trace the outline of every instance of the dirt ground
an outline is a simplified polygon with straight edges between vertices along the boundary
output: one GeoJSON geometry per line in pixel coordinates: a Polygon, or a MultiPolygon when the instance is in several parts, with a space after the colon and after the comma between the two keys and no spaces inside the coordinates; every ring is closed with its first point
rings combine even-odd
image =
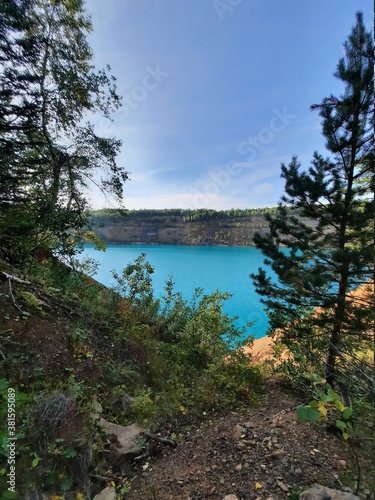
{"type": "MultiPolygon", "coordinates": [[[[314,426],[296,421],[296,406],[304,402],[298,394],[293,393],[280,378],[270,377],[266,382],[264,392],[255,408],[242,412],[232,412],[205,422],[173,450],[166,449],[163,456],[149,461],[139,466],[136,477],[131,482],[130,500],[201,500],[206,499],[223,500],[226,495],[234,495],[239,500],[278,500],[298,498],[296,493],[316,482],[336,489],[346,485],[354,489],[357,472],[356,454],[362,451],[348,446],[321,426],[314,426]]],[[[361,492],[360,498],[372,498],[361,492]]]]}
{"type": "MultiPolygon", "coordinates": [[[[367,461],[363,456],[373,456],[372,444],[355,442],[344,442],[321,426],[296,422],[296,409],[298,405],[307,403],[303,396],[290,390],[280,378],[270,377],[266,382],[263,395],[256,406],[243,412],[231,412],[227,415],[208,420],[195,430],[174,451],[166,450],[162,458],[153,459],[139,467],[136,476],[132,481],[129,500],[201,500],[206,499],[223,500],[226,495],[235,495],[230,500],[294,500],[300,497],[298,493],[315,483],[338,489],[348,487],[362,499],[372,500],[374,489],[371,458],[367,461]],[[356,490],[359,477],[359,491],[356,490]]],[[[273,357],[273,339],[267,337],[254,341],[251,353],[255,362],[262,362],[273,357]]],[[[365,285],[351,293],[353,299],[368,306],[369,301],[373,303],[374,285],[365,285]]]]}

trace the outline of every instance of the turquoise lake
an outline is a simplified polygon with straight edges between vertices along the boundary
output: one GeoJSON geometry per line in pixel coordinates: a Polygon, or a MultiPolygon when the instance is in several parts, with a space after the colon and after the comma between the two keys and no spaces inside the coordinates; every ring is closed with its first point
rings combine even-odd
{"type": "Polygon", "coordinates": [[[259,249],[248,247],[182,246],[152,245],[109,245],[105,252],[96,251],[93,246],[87,245],[82,256],[87,256],[99,262],[100,266],[94,278],[105,285],[109,286],[115,283],[111,272],[114,268],[119,273],[130,262],[135,260],[142,252],[146,253],[146,258],[155,269],[153,276],[153,283],[156,297],[162,297],[166,279],[173,274],[175,285],[175,291],[180,291],[185,299],[190,299],[197,287],[203,288],[205,293],[211,293],[218,289],[223,292],[228,292],[233,295],[230,299],[224,302],[224,312],[232,316],[238,316],[236,326],[243,326],[251,320],[255,324],[246,331],[257,339],[265,336],[268,326],[267,318],[251,280],[249,274],[257,271],[260,266],[264,267],[263,261],[264,257],[259,249]]]}

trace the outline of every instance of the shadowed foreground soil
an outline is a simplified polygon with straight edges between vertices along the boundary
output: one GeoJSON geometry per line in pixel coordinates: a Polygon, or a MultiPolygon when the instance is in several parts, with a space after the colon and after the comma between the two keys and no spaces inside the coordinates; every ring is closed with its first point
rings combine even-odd
{"type": "MultiPolygon", "coordinates": [[[[358,449],[354,450],[334,435],[327,433],[324,426],[314,426],[296,421],[296,408],[298,404],[307,402],[288,388],[280,378],[267,378],[264,393],[256,407],[243,412],[232,412],[205,422],[173,450],[164,450],[165,455],[160,458],[153,459],[139,467],[137,475],[132,481],[129,500],[177,500],[201,500],[205,499],[222,500],[227,495],[234,494],[239,500],[266,499],[281,500],[291,498],[291,494],[315,483],[337,488],[343,485],[353,488],[358,472],[355,453],[362,453],[358,449]]],[[[365,493],[360,493],[361,498],[366,498],[365,493]]]]}

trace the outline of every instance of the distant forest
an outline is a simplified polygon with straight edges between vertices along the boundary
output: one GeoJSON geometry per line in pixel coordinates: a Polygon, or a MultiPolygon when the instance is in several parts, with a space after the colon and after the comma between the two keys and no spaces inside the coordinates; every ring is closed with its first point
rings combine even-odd
{"type": "Polygon", "coordinates": [[[92,211],[92,218],[111,217],[114,221],[118,221],[125,217],[132,217],[146,219],[159,216],[168,217],[182,217],[183,222],[190,222],[216,220],[242,218],[259,215],[272,214],[276,213],[278,207],[267,207],[263,208],[235,209],[235,208],[217,211],[212,209],[149,209],[133,210],[103,209],[92,211]]]}

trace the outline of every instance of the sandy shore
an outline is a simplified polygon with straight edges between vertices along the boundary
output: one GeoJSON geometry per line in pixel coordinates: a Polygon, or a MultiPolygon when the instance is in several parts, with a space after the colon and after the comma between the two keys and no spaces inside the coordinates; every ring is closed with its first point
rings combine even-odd
{"type": "Polygon", "coordinates": [[[251,353],[253,361],[258,362],[264,361],[268,359],[273,359],[273,339],[267,336],[260,339],[255,339],[252,347],[245,347],[244,350],[245,353],[251,353]]]}
{"type": "MultiPolygon", "coordinates": [[[[260,339],[255,339],[252,348],[246,347],[244,349],[245,353],[251,353],[254,361],[259,362],[273,358],[273,344],[274,342],[272,338],[266,336],[260,339]]],[[[357,305],[363,305],[363,307],[373,307],[374,301],[374,285],[372,284],[365,284],[355,290],[348,295],[353,300],[357,302],[357,305]]],[[[374,325],[369,325],[369,331],[370,335],[374,334],[373,329],[374,325]]]]}

